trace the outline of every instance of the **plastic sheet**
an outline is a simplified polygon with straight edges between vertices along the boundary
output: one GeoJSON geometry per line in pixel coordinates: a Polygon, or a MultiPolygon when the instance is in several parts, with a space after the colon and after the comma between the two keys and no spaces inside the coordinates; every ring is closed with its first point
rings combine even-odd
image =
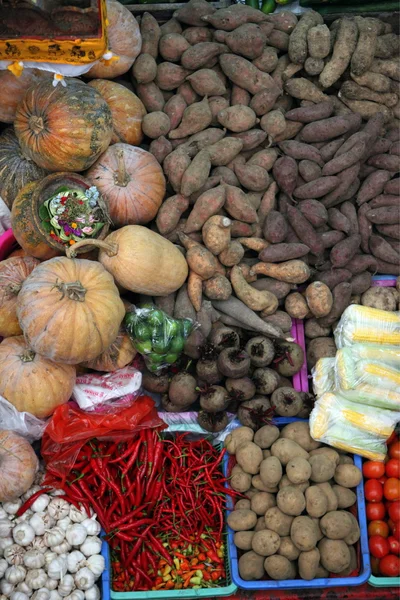
{"type": "Polygon", "coordinates": [[[359,343],[364,344],[376,344],[396,346],[400,346],[400,312],[391,312],[358,305],[350,305],[344,312],[336,328],[334,333],[336,345],[338,349],[359,343]]]}
{"type": "Polygon", "coordinates": [[[334,374],[335,364],[335,358],[328,357],[330,358],[322,358],[318,360],[315,366],[312,370],[313,384],[313,389],[316,396],[320,398],[324,393],[334,391],[335,387],[335,378],[334,374]]]}
{"type": "Polygon", "coordinates": [[[212,439],[214,443],[223,442],[232,431],[234,429],[240,426],[233,413],[228,413],[228,418],[229,422],[226,428],[222,431],[215,433],[211,433],[203,429],[198,423],[198,412],[193,411],[189,412],[174,413],[162,412],[160,414],[168,427],[167,431],[186,431],[189,426],[190,430],[212,439]]]}
{"type": "Polygon", "coordinates": [[[0,397],[0,429],[12,431],[17,434],[27,439],[31,443],[42,438],[44,430],[47,424],[47,420],[38,419],[33,415],[27,412],[19,412],[14,406],[1,396],[0,397]]]}

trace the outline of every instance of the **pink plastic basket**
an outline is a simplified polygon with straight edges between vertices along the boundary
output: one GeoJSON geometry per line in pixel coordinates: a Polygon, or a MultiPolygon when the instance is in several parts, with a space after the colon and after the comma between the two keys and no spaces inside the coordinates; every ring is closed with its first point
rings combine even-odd
{"type": "Polygon", "coordinates": [[[5,260],[13,250],[15,250],[18,245],[11,228],[4,233],[0,237],[0,260],[5,260]]]}

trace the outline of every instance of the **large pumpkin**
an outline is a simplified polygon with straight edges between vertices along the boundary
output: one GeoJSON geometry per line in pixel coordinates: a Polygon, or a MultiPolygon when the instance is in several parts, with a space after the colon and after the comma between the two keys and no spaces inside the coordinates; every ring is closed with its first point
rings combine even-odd
{"type": "Polygon", "coordinates": [[[39,265],[23,283],[17,302],[17,315],[28,344],[36,352],[53,361],[70,364],[75,364],[94,359],[107,349],[117,336],[125,311],[112,277],[99,263],[84,259],[70,260],[64,257],[57,257],[39,265]]]}
{"type": "Polygon", "coordinates": [[[0,263],[0,336],[5,337],[21,335],[22,331],[19,324],[16,312],[17,297],[23,282],[33,270],[40,262],[34,258],[30,257],[17,257],[6,259],[0,263]]]}
{"type": "Polygon", "coordinates": [[[49,173],[40,167],[34,162],[23,154],[17,138],[13,129],[8,127],[0,136],[0,196],[10,209],[15,198],[25,185],[43,178],[49,173]]]}
{"type": "Polygon", "coordinates": [[[118,227],[133,224],[145,224],[154,219],[163,200],[166,188],[165,178],[161,167],[153,155],[145,150],[125,144],[114,144],[106,151],[86,174],[87,179],[95,185],[109,204],[110,217],[114,225],[118,227]]]}
{"type": "Polygon", "coordinates": [[[98,371],[111,372],[124,367],[132,362],[137,353],[132,344],[128,335],[122,326],[117,337],[111,345],[99,356],[93,360],[84,363],[81,366],[98,371]]]}
{"type": "Polygon", "coordinates": [[[0,394],[20,412],[28,412],[39,418],[45,418],[51,415],[56,407],[67,402],[71,396],[76,377],[76,370],[74,366],[56,363],[44,358],[29,348],[23,336],[4,339],[0,344],[0,394]]]}
{"type": "Polygon", "coordinates": [[[29,89],[17,109],[14,125],[17,136],[24,154],[42,168],[51,171],[82,171],[90,167],[109,145],[112,134],[112,118],[110,110],[106,102],[96,90],[79,80],[71,79],[66,87],[59,85],[54,87],[51,80],[45,80],[29,89]]]}
{"type": "Polygon", "coordinates": [[[4,70],[0,71],[0,122],[7,123],[13,123],[15,118],[17,106],[24,96],[28,88],[33,84],[46,77],[50,77],[50,74],[34,69],[24,69],[20,77],[18,77],[8,70],[4,70]]]}
{"type": "Polygon", "coordinates": [[[121,84],[112,81],[101,79],[95,79],[88,84],[100,93],[107,103],[112,113],[113,125],[113,132],[111,144],[121,142],[136,146],[140,144],[143,138],[142,127],[142,122],[143,118],[146,114],[146,110],[140,99],[132,92],[121,84]]]}
{"type": "MultiPolygon", "coordinates": [[[[85,245],[92,245],[100,248],[99,259],[103,265],[114,277],[116,282],[124,289],[151,296],[166,296],[180,288],[186,280],[188,273],[187,261],[178,248],[165,238],[149,229],[141,226],[129,225],[110,233],[104,241],[90,240],[85,245]]],[[[67,250],[67,255],[73,256],[77,249],[83,242],[79,242],[67,250]]]]}
{"type": "Polygon", "coordinates": [[[8,430],[0,430],[0,502],[10,501],[20,497],[23,494],[32,486],[39,464],[35,453],[31,445],[27,440],[13,432],[8,430]]]}
{"type": "Polygon", "coordinates": [[[109,48],[118,58],[118,60],[108,65],[101,61],[95,64],[85,76],[93,78],[101,78],[112,79],[125,73],[130,69],[141,50],[142,42],[139,26],[135,18],[127,8],[115,0],[107,0],[108,42],[109,48]]]}

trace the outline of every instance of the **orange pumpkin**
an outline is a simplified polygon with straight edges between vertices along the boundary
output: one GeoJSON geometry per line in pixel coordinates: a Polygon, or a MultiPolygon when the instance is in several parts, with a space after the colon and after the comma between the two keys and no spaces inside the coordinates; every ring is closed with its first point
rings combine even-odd
{"type": "Polygon", "coordinates": [[[39,465],[37,457],[31,445],[27,440],[13,432],[8,430],[0,430],[0,502],[10,501],[20,497],[23,494],[32,486],[39,465]]]}
{"type": "Polygon", "coordinates": [[[124,367],[132,362],[137,353],[132,344],[128,335],[125,330],[121,327],[117,337],[107,350],[95,359],[91,361],[83,363],[84,367],[98,371],[111,372],[124,367]]]}
{"type": "Polygon", "coordinates": [[[25,185],[43,178],[49,173],[37,165],[31,160],[25,157],[21,149],[17,138],[13,129],[8,127],[0,136],[0,196],[10,209],[15,198],[25,185]]]}
{"type": "Polygon", "coordinates": [[[15,131],[24,154],[42,168],[51,171],[82,171],[90,167],[109,145],[112,134],[112,118],[110,110],[106,102],[96,90],[79,80],[71,79],[66,87],[59,85],[54,87],[51,80],[45,80],[29,89],[17,109],[14,125],[15,131]]]}
{"type": "Polygon", "coordinates": [[[108,35],[108,45],[110,50],[118,57],[118,61],[112,61],[110,65],[101,61],[95,64],[85,76],[92,78],[101,78],[112,79],[125,73],[130,69],[141,50],[142,42],[139,26],[135,18],[129,10],[117,1],[113,0],[106,0],[107,10],[108,27],[107,31],[108,35]]]}
{"type": "Polygon", "coordinates": [[[17,302],[17,315],[27,343],[34,351],[55,362],[76,364],[94,359],[107,349],[117,337],[120,325],[125,313],[124,307],[112,277],[100,263],[84,259],[70,260],[65,257],[56,257],[39,265],[23,283],[17,302]]]}
{"type": "Polygon", "coordinates": [[[111,144],[122,142],[136,146],[140,144],[143,138],[142,127],[142,122],[143,118],[146,114],[146,110],[140,99],[132,92],[124,86],[112,81],[100,79],[95,79],[88,84],[100,93],[107,103],[112,113],[113,125],[113,132],[111,144]]]}
{"type": "Polygon", "coordinates": [[[144,224],[154,219],[165,195],[166,184],[162,169],[158,162],[152,154],[140,148],[122,144],[115,144],[106,151],[86,174],[87,179],[95,185],[108,203],[109,207],[110,217],[115,226],[119,227],[130,224],[144,224]]]}
{"type": "Polygon", "coordinates": [[[34,69],[24,69],[21,76],[17,77],[8,70],[4,70],[0,71],[0,87],[1,91],[0,98],[0,122],[9,123],[13,123],[15,118],[17,106],[24,96],[27,90],[33,83],[37,82],[45,77],[50,77],[50,74],[34,69]]]}
{"type": "Polygon", "coordinates": [[[51,415],[56,407],[67,402],[71,396],[76,377],[76,370],[74,366],[58,364],[44,358],[30,349],[22,335],[3,340],[0,345],[0,394],[20,412],[28,412],[39,418],[45,418],[51,415]]]}
{"type": "Polygon", "coordinates": [[[39,263],[35,258],[29,257],[24,258],[17,257],[6,259],[0,263],[0,336],[5,337],[21,335],[22,331],[19,324],[16,312],[17,297],[23,282],[39,263]]]}

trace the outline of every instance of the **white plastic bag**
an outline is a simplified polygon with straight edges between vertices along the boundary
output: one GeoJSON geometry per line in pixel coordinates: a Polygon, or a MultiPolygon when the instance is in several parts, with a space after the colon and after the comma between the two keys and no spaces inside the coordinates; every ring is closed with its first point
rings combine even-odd
{"type": "Polygon", "coordinates": [[[73,387],[72,397],[83,411],[88,411],[101,409],[101,406],[110,403],[120,398],[129,397],[129,403],[132,399],[132,396],[138,395],[141,388],[142,378],[142,373],[132,366],[128,366],[116,371],[104,374],[94,373],[85,374],[77,377],[75,386],[73,387]]]}
{"type": "Polygon", "coordinates": [[[44,430],[48,420],[42,420],[27,412],[20,412],[10,403],[0,395],[0,429],[13,431],[25,438],[31,443],[42,438],[44,430]]]}

